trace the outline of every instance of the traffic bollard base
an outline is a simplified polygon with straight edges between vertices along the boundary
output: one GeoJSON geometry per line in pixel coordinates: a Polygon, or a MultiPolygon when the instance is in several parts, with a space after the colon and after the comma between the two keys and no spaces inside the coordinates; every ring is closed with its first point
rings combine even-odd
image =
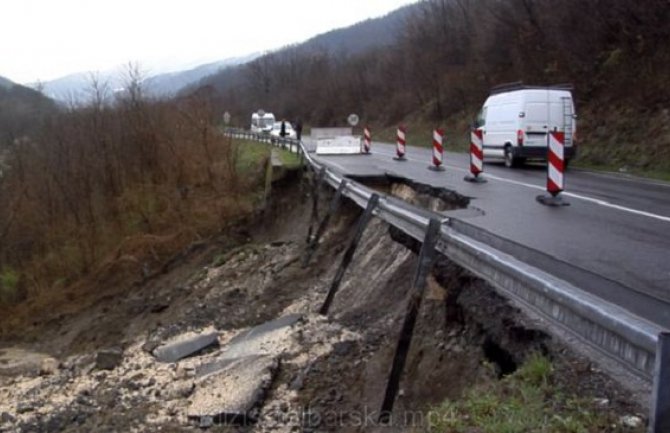
{"type": "Polygon", "coordinates": [[[571,204],[563,200],[564,199],[559,195],[555,196],[549,195],[541,195],[536,197],[536,200],[540,203],[544,205],[554,207],[564,206],[568,206],[571,204]]]}
{"type": "Polygon", "coordinates": [[[393,158],[394,160],[399,161],[407,161],[406,157],[404,156],[397,156],[393,158]]]}
{"type": "Polygon", "coordinates": [[[486,179],[479,175],[475,175],[469,174],[464,177],[464,181],[470,182],[473,183],[486,183],[487,181],[486,179]]]}
{"type": "Polygon", "coordinates": [[[444,166],[437,166],[431,165],[427,167],[429,170],[438,172],[445,171],[445,170],[444,166]]]}

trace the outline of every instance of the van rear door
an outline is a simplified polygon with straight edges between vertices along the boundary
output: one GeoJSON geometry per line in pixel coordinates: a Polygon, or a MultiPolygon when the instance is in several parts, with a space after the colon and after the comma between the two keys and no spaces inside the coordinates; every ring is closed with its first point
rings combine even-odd
{"type": "Polygon", "coordinates": [[[524,110],[523,129],[525,133],[525,139],[524,145],[533,147],[546,146],[547,142],[547,133],[550,131],[561,131],[566,132],[566,145],[568,146],[572,144],[568,137],[572,137],[571,131],[574,131],[574,124],[572,121],[572,115],[574,112],[570,92],[551,90],[530,90],[527,94],[524,110]],[[566,122],[566,115],[569,116],[569,122],[566,122]],[[569,132],[564,130],[569,128],[569,132]]]}
{"type": "Polygon", "coordinates": [[[524,115],[524,131],[527,139],[524,142],[524,146],[546,146],[546,136],[549,125],[548,124],[548,108],[547,101],[533,101],[526,104],[524,115]]]}

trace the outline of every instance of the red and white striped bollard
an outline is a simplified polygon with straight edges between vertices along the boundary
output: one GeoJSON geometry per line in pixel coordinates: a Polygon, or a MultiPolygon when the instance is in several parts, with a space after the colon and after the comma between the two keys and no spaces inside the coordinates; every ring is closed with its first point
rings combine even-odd
{"type": "Polygon", "coordinates": [[[400,161],[406,161],[405,153],[406,151],[406,130],[405,126],[400,125],[397,130],[397,150],[396,148],[397,156],[393,159],[400,161]]]}
{"type": "Polygon", "coordinates": [[[370,154],[371,146],[371,133],[369,127],[366,126],[364,129],[364,136],[362,153],[366,154],[370,154]]]}
{"type": "Polygon", "coordinates": [[[470,155],[470,174],[466,175],[464,179],[466,181],[476,183],[483,183],[487,180],[480,176],[483,172],[483,134],[481,130],[476,129],[471,132],[470,155]]]}
{"type": "Polygon", "coordinates": [[[444,171],[445,169],[443,165],[443,142],[444,132],[442,128],[438,128],[433,131],[433,146],[432,164],[428,168],[434,171],[444,171]]]}
{"type": "Polygon", "coordinates": [[[553,131],[548,134],[547,174],[547,191],[549,195],[538,196],[537,201],[543,204],[551,206],[564,206],[570,204],[562,200],[560,194],[564,189],[564,172],[565,168],[564,149],[564,132],[557,131],[553,131]]]}

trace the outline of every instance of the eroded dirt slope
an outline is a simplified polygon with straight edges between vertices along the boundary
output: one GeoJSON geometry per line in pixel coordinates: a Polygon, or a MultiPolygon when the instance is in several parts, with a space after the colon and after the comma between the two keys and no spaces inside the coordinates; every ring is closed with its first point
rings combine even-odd
{"type": "MultiPolygon", "coordinates": [[[[275,186],[273,204],[264,215],[184,256],[178,266],[132,290],[109,295],[86,310],[35,325],[29,339],[14,338],[3,343],[0,350],[9,357],[19,349],[43,355],[0,378],[0,431],[15,432],[198,431],[204,428],[216,431],[423,431],[427,426],[403,420],[402,413],[425,411],[446,398],[456,399],[475,384],[492,381],[515,370],[531,353],[541,352],[551,358],[566,389],[585,397],[608,402],[601,410],[611,412],[613,417],[641,412],[626,394],[584,360],[573,356],[548,336],[534,328],[488,286],[442,258],[435,266],[423,304],[395,408],[395,426],[381,428],[376,423],[417,260],[412,243],[391,232],[386,224],[375,218],[367,229],[327,318],[318,314],[360,211],[348,201],[339,209],[308,267],[301,266],[312,207],[307,184],[297,181],[275,186]],[[242,392],[245,385],[210,371],[237,350],[244,369],[263,359],[257,392],[251,392],[253,403],[243,417],[223,419],[197,412],[203,406],[216,408],[242,392]],[[153,352],[168,340],[204,332],[215,333],[217,342],[192,356],[169,364],[158,361],[153,352]],[[254,327],[280,317],[293,317],[291,324],[261,335],[254,327]],[[250,339],[240,347],[240,335],[250,339]]],[[[329,198],[324,192],[319,208],[322,216],[329,198]]]]}

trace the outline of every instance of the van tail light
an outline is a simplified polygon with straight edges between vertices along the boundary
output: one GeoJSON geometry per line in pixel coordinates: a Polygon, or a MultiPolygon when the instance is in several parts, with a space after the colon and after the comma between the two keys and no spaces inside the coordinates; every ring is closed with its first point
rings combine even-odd
{"type": "Polygon", "coordinates": [[[524,140],[524,134],[523,130],[519,129],[517,132],[517,142],[518,146],[523,146],[524,140]]]}

